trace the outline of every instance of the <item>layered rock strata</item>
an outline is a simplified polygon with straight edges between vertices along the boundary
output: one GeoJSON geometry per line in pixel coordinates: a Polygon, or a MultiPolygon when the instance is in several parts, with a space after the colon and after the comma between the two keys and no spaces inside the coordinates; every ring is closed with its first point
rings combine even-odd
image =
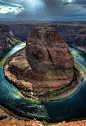
{"type": "Polygon", "coordinates": [[[46,93],[47,92],[59,89],[66,86],[70,84],[73,79],[74,74],[73,69],[74,58],[69,50],[68,46],[65,42],[62,37],[58,32],[57,30],[50,27],[42,26],[43,27],[38,26],[34,28],[31,33],[28,37],[27,39],[26,48],[17,54],[17,56],[13,58],[9,65],[6,65],[4,69],[5,77],[11,82],[18,86],[16,87],[23,88],[22,85],[27,88],[24,89],[32,93],[31,94],[31,95],[36,96],[40,96],[46,93]]]}
{"type": "Polygon", "coordinates": [[[77,49],[83,52],[84,52],[85,56],[86,54],[86,28],[82,28],[82,30],[81,28],[78,34],[75,38],[74,45],[74,47],[78,48],[77,49]],[[75,46],[75,45],[76,45],[77,46],[75,46]]]}
{"type": "Polygon", "coordinates": [[[80,29],[84,27],[84,23],[83,25],[77,24],[77,22],[73,24],[72,25],[72,21],[69,25],[67,21],[67,23],[65,22],[60,24],[59,23],[54,25],[53,23],[51,26],[57,29],[62,36],[65,41],[69,44],[73,44],[75,40],[75,38],[78,33],[80,29]]]}
{"type": "Polygon", "coordinates": [[[75,44],[81,46],[86,46],[86,28],[82,28],[82,30],[81,28],[78,34],[75,38],[75,44]]]}
{"type": "MultiPolygon", "coordinates": [[[[62,36],[65,41],[69,44],[71,44],[69,43],[73,44],[75,40],[75,38],[77,35],[80,29],[86,26],[86,24],[83,22],[84,23],[80,22],[58,22],[54,23],[48,23],[46,24],[45,22],[46,26],[49,25],[52,27],[57,29],[58,31],[62,36]]],[[[9,26],[14,35],[18,37],[22,40],[26,40],[28,36],[29,33],[30,35],[30,33],[35,26],[39,24],[42,25],[44,24],[42,23],[30,23],[26,22],[28,23],[24,22],[24,24],[22,21],[22,23],[17,22],[13,24],[10,23],[9,26]]]]}
{"type": "Polygon", "coordinates": [[[22,40],[22,41],[27,39],[28,36],[31,32],[35,25],[33,24],[26,24],[28,23],[24,24],[19,23],[21,24],[14,23],[16,24],[10,24],[9,26],[14,35],[22,40]]]}
{"type": "Polygon", "coordinates": [[[13,34],[8,25],[6,25],[0,24],[0,55],[2,55],[4,53],[13,46],[18,43],[19,43],[19,40],[16,39],[13,34]]]}

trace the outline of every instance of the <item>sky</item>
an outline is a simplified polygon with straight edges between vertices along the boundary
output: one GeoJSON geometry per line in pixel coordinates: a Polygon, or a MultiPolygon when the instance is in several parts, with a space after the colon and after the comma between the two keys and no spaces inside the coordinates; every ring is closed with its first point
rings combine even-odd
{"type": "Polygon", "coordinates": [[[10,19],[15,20],[33,20],[50,21],[86,21],[86,0],[0,0],[0,20],[12,20],[10,19]]]}

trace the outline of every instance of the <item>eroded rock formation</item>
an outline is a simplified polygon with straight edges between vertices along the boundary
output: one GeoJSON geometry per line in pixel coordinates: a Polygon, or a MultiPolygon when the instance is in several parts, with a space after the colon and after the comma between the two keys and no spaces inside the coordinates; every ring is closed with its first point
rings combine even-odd
{"type": "Polygon", "coordinates": [[[77,24],[77,22],[73,24],[72,25],[72,21],[71,23],[66,22],[68,23],[65,22],[60,24],[59,23],[54,25],[50,25],[53,27],[57,29],[62,36],[66,43],[67,42],[69,45],[70,43],[73,44],[74,43],[76,35],[77,35],[80,29],[84,27],[83,25],[77,24]]]}
{"type": "Polygon", "coordinates": [[[26,40],[28,36],[34,27],[36,25],[30,24],[25,23],[27,24],[18,24],[14,23],[16,24],[10,24],[9,26],[14,35],[22,40],[26,40]]]}
{"type": "Polygon", "coordinates": [[[42,26],[43,27],[37,26],[32,30],[32,31],[30,35],[29,35],[27,39],[26,48],[17,54],[17,56],[13,58],[9,65],[6,65],[4,69],[5,77],[11,82],[18,86],[16,87],[22,88],[22,85],[27,88],[24,89],[27,90],[34,96],[38,96],[38,97],[46,93],[47,92],[59,89],[66,86],[67,85],[69,85],[73,79],[74,74],[73,69],[74,58],[69,50],[68,46],[65,42],[62,37],[58,32],[57,30],[50,27],[42,26]]]}
{"type": "MultiPolygon", "coordinates": [[[[47,24],[45,25],[50,25],[52,27],[57,29],[58,31],[62,36],[64,40],[68,43],[72,42],[70,43],[72,43],[75,41],[75,37],[76,37],[80,29],[84,27],[85,25],[83,21],[83,23],[81,22],[58,22],[54,23],[47,24]]],[[[10,22],[9,26],[14,35],[18,37],[22,40],[26,40],[28,36],[34,27],[35,26],[38,24],[43,25],[43,22],[42,24],[38,23],[27,23],[29,22],[25,23],[26,22],[22,23],[20,21],[20,25],[19,22],[16,23],[12,24],[10,22]]]]}
{"type": "Polygon", "coordinates": [[[0,24],[0,55],[6,52],[9,48],[13,46],[19,42],[14,36],[8,25],[4,25],[0,24]]]}
{"type": "Polygon", "coordinates": [[[79,50],[85,53],[83,54],[86,55],[86,28],[82,28],[82,30],[81,28],[78,34],[75,38],[74,45],[73,46],[77,48],[79,50]]]}

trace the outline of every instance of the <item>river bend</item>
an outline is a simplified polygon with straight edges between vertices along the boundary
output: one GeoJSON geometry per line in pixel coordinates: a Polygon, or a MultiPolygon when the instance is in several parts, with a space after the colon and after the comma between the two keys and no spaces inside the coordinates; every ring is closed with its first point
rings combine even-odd
{"type": "MultiPolygon", "coordinates": [[[[37,104],[28,100],[27,100],[23,98],[19,95],[18,91],[13,84],[11,84],[5,79],[3,71],[3,69],[0,65],[0,104],[4,106],[15,113],[15,114],[19,114],[18,115],[30,118],[34,118],[34,117],[41,120],[61,121],[65,120],[76,119],[86,118],[86,74],[84,80],[83,79],[82,84],[79,88],[74,94],[63,100],[50,102],[45,102],[41,104],[37,104]]],[[[79,57],[80,58],[74,57],[74,61],[75,61],[81,65],[85,71],[85,74],[86,72],[86,60],[82,52],[78,51],[77,49],[71,48],[70,49],[70,50],[76,53],[79,57]]],[[[16,46],[3,57],[4,58],[25,47],[25,43],[20,44],[22,45],[18,45],[16,46]]]]}

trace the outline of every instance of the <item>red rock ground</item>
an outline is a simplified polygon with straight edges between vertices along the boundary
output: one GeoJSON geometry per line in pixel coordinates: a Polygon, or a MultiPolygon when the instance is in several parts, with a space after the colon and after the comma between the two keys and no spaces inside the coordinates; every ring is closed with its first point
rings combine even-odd
{"type": "Polygon", "coordinates": [[[86,126],[86,120],[81,120],[83,121],[70,122],[66,123],[64,120],[63,122],[56,125],[49,125],[52,126],[86,126]]]}

